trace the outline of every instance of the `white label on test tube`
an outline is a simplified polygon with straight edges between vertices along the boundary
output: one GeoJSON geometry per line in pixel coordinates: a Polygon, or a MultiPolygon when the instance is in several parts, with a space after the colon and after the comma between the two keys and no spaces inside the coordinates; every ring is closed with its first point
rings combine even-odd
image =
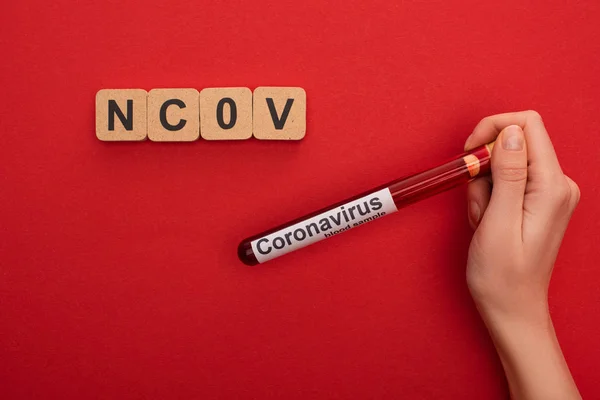
{"type": "Polygon", "coordinates": [[[259,263],[262,263],[290,252],[343,232],[397,211],[397,208],[393,200],[389,189],[385,188],[339,206],[315,216],[250,242],[252,249],[259,263]]]}

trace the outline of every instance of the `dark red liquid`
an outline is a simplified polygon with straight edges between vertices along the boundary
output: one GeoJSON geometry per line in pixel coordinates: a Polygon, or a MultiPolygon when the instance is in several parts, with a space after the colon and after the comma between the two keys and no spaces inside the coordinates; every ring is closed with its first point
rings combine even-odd
{"type": "Polygon", "coordinates": [[[467,182],[475,178],[490,173],[490,152],[487,146],[481,146],[439,166],[414,175],[409,176],[378,187],[317,211],[246,239],[241,242],[238,247],[238,256],[243,263],[250,266],[259,264],[253,252],[251,245],[252,241],[300,222],[359,198],[387,187],[390,191],[394,202],[398,209],[433,195],[467,182]],[[478,169],[472,165],[468,165],[464,158],[469,155],[475,156],[479,163],[478,169]]]}

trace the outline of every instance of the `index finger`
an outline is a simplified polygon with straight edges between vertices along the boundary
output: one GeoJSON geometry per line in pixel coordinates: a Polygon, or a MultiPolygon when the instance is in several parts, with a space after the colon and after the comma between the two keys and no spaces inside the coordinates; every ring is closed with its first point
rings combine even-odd
{"type": "Polygon", "coordinates": [[[480,121],[465,144],[465,150],[469,150],[475,147],[492,142],[505,127],[512,125],[518,125],[523,129],[527,144],[529,165],[534,169],[534,173],[538,172],[543,174],[548,173],[553,174],[558,173],[563,174],[555,152],[555,151],[540,114],[534,111],[519,112],[500,114],[487,117],[480,121]]]}

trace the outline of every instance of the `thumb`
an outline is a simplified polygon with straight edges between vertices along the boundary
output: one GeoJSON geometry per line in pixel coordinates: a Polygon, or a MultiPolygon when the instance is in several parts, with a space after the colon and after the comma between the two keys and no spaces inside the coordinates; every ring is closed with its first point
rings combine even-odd
{"type": "Polygon", "coordinates": [[[503,225],[515,223],[521,230],[524,197],[527,181],[527,152],[524,131],[518,125],[511,125],[502,130],[493,149],[491,164],[493,187],[489,206],[485,213],[487,217],[496,221],[503,221],[503,225]]]}

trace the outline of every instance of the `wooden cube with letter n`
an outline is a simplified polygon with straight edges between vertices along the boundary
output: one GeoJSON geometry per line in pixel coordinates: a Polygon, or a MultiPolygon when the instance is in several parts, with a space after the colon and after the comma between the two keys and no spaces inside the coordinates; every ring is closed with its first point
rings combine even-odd
{"type": "Polygon", "coordinates": [[[306,128],[306,93],[303,88],[295,87],[259,87],[254,90],[253,101],[253,134],[257,139],[270,140],[300,140],[305,136],[306,128]]]}
{"type": "Polygon", "coordinates": [[[97,92],[96,97],[96,136],[103,141],[138,141],[145,140],[147,136],[147,99],[148,95],[146,91],[142,89],[102,89],[97,92]]]}

